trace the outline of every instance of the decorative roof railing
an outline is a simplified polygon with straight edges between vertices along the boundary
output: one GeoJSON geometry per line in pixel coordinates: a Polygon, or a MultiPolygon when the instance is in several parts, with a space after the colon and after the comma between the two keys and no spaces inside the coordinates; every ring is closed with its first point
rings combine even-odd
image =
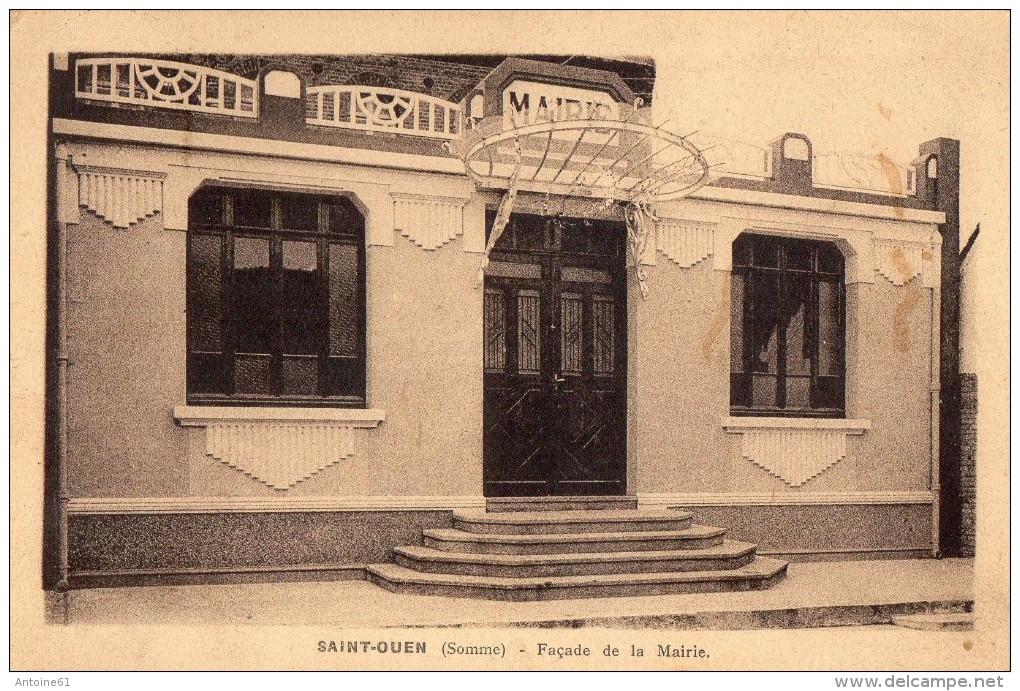
{"type": "Polygon", "coordinates": [[[883,154],[868,156],[860,154],[832,153],[814,156],[813,163],[814,184],[818,186],[855,191],[861,191],[896,196],[911,196],[916,193],[914,168],[897,164],[883,154]]]}
{"type": "Polygon", "coordinates": [[[404,134],[449,140],[460,139],[463,131],[462,109],[460,105],[415,92],[387,88],[350,85],[311,86],[307,89],[306,120],[307,124],[368,131],[404,134]]]}
{"type": "Polygon", "coordinates": [[[80,58],[75,64],[75,96],[80,99],[254,118],[258,115],[258,85],[256,81],[202,66],[155,59],[127,57],[80,58]]]}

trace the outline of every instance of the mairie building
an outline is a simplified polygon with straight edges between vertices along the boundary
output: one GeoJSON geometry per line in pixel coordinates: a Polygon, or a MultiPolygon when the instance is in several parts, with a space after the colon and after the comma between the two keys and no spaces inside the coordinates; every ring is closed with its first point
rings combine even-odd
{"type": "MultiPolygon", "coordinates": [[[[905,145],[913,161],[816,152],[809,137],[777,122],[774,142],[689,139],[710,165],[707,185],[655,205],[636,255],[624,206],[550,179],[480,181],[466,171],[463,144],[493,118],[507,128],[546,127],[554,157],[554,122],[614,120],[638,106],[654,108],[654,65],[638,60],[496,56],[276,56],[68,54],[52,57],[50,95],[45,585],[50,588],[259,579],[365,578],[368,565],[393,563],[394,548],[438,541],[459,514],[509,516],[514,508],[634,509],[690,515],[775,561],[932,557],[960,552],[958,303],[959,143],[947,138],[905,145]]],[[[595,145],[606,147],[614,136],[591,129],[595,145]]]]}

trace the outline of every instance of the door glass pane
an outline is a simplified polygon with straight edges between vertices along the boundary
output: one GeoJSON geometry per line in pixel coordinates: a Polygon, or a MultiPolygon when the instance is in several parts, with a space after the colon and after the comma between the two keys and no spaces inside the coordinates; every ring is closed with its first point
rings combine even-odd
{"type": "Polygon", "coordinates": [[[540,296],[538,291],[528,290],[521,290],[518,294],[518,371],[522,373],[538,373],[540,369],[540,340],[539,336],[540,316],[540,296]]]}
{"type": "Polygon", "coordinates": [[[786,336],[787,373],[793,375],[809,375],[811,371],[812,346],[810,332],[810,321],[807,317],[807,308],[810,297],[810,284],[808,280],[797,280],[796,275],[788,276],[786,336]]]}
{"type": "Polygon", "coordinates": [[[840,340],[839,317],[839,287],[836,283],[820,282],[818,286],[819,313],[818,317],[819,327],[819,344],[818,348],[819,370],[819,375],[839,375],[841,369],[839,359],[840,340]]]}
{"type": "Polygon", "coordinates": [[[331,356],[356,357],[358,352],[358,336],[361,320],[358,287],[358,249],[355,245],[339,244],[331,244],[329,262],[329,351],[331,356]]]}
{"type": "Polygon", "coordinates": [[[532,264],[513,262],[490,261],[485,270],[486,275],[497,277],[531,279],[542,279],[542,267],[538,264],[532,264]]]}
{"type": "Polygon", "coordinates": [[[580,267],[571,267],[567,266],[562,268],[561,275],[563,281],[569,282],[612,284],[612,275],[607,271],[593,269],[580,267]]]}
{"type": "Polygon", "coordinates": [[[505,369],[506,359],[506,326],[505,299],[503,291],[494,289],[486,289],[484,301],[483,318],[484,343],[483,348],[483,359],[485,370],[501,372],[505,369]]]}
{"type": "Polygon", "coordinates": [[[596,295],[594,303],[593,316],[593,370],[595,374],[610,374],[614,373],[615,349],[615,301],[611,298],[596,295]]]}
{"type": "Polygon", "coordinates": [[[232,312],[235,322],[235,350],[240,353],[270,353],[274,329],[273,308],[273,289],[269,258],[270,254],[269,239],[238,237],[234,239],[233,304],[232,312]]]}
{"type": "Polygon", "coordinates": [[[283,354],[317,354],[320,339],[320,325],[321,301],[317,265],[317,248],[314,242],[283,241],[282,246],[282,259],[283,269],[280,288],[281,331],[283,354]]]}
{"type": "Polygon", "coordinates": [[[189,321],[190,351],[195,352],[219,352],[221,348],[221,292],[222,280],[221,249],[222,240],[220,236],[195,234],[191,239],[191,257],[189,321]]]}
{"type": "Polygon", "coordinates": [[[730,348],[731,352],[731,373],[744,373],[744,350],[743,346],[744,330],[744,276],[734,273],[731,278],[731,294],[730,298],[731,318],[730,348]]]}
{"type": "Polygon", "coordinates": [[[583,372],[582,357],[582,319],[583,305],[581,295],[574,293],[562,293],[561,298],[560,332],[561,336],[561,373],[578,374],[583,372]]]}

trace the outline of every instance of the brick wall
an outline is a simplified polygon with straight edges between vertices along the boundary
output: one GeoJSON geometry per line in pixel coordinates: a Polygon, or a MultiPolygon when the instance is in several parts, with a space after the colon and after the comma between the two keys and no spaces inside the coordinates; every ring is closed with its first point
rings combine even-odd
{"type": "Polygon", "coordinates": [[[214,54],[165,56],[168,58],[211,67],[249,78],[255,78],[263,69],[280,69],[296,73],[307,86],[347,84],[356,76],[362,76],[358,81],[421,93],[427,93],[440,98],[457,102],[490,72],[491,68],[393,55],[365,55],[343,56],[313,55],[240,55],[214,54]],[[427,86],[426,80],[431,80],[431,88],[427,86]],[[367,79],[369,75],[382,79],[367,79]]]}
{"type": "Polygon", "coordinates": [[[961,417],[961,502],[962,506],[961,551],[963,556],[974,556],[975,552],[976,484],[976,456],[977,378],[975,374],[960,373],[961,397],[960,413],[961,417]]]}

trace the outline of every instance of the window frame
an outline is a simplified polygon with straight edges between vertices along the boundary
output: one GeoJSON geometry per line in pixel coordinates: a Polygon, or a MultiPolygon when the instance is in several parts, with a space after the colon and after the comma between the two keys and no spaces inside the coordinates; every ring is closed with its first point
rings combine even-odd
{"type": "MultiPolygon", "coordinates": [[[[770,417],[846,419],[846,260],[838,246],[831,241],[808,239],[745,231],[735,239],[732,246],[733,260],[730,281],[739,275],[743,282],[741,316],[740,348],[742,372],[735,372],[733,368],[733,342],[731,344],[730,379],[730,414],[735,417],[770,417]],[[753,302],[753,279],[762,276],[776,277],[779,287],[773,309],[778,313],[781,327],[776,329],[776,388],[773,406],[754,405],[754,328],[756,312],[753,302]],[[810,352],[810,371],[808,376],[788,374],[787,330],[789,326],[788,304],[795,285],[806,286],[809,298],[805,305],[804,316],[810,352]],[[819,374],[819,355],[821,343],[819,286],[822,282],[833,284],[837,292],[835,365],[838,375],[819,374]],[[787,407],[789,378],[807,378],[810,382],[808,391],[809,407],[787,407]],[[761,266],[754,261],[756,241],[776,243],[777,253],[776,267],[761,266]],[[792,249],[810,250],[811,266],[808,270],[790,268],[788,260],[792,249]],[[838,271],[822,271],[820,258],[823,251],[835,253],[839,258],[838,271]],[[828,380],[836,389],[828,395],[837,399],[839,405],[823,405],[822,380],[828,380]],[[740,262],[737,255],[739,242],[747,242],[749,259],[746,264],[740,262]]],[[[731,339],[736,337],[731,323],[731,339]]]]}
{"type": "Polygon", "coordinates": [[[186,390],[188,405],[209,405],[278,407],[366,408],[367,302],[365,216],[347,196],[314,194],[242,186],[202,186],[189,200],[188,226],[186,244],[186,390]],[[269,393],[237,393],[235,378],[238,334],[233,307],[235,283],[234,240],[238,237],[265,239],[269,245],[269,271],[273,293],[270,299],[274,327],[270,340],[269,393]],[[316,363],[315,394],[283,394],[283,358],[302,355],[284,352],[284,315],[289,310],[283,299],[283,249],[285,241],[314,242],[316,257],[315,285],[317,332],[313,357],[316,363]],[[193,242],[199,235],[219,238],[219,353],[193,350],[195,279],[193,242]],[[330,263],[335,244],[356,247],[355,355],[330,355],[330,263]],[[270,200],[270,227],[239,226],[234,223],[233,206],[239,195],[261,196],[270,200]],[[283,202],[287,200],[314,201],[317,217],[314,228],[283,228],[283,202]],[[197,209],[201,195],[222,195],[220,223],[200,219],[197,209]],[[197,391],[199,359],[203,354],[221,359],[217,366],[207,370],[219,391],[197,391]],[[330,229],[330,205],[344,206],[352,214],[353,222],[343,224],[342,230],[330,229]],[[345,381],[344,391],[331,394],[328,390],[332,379],[345,381]]]}

